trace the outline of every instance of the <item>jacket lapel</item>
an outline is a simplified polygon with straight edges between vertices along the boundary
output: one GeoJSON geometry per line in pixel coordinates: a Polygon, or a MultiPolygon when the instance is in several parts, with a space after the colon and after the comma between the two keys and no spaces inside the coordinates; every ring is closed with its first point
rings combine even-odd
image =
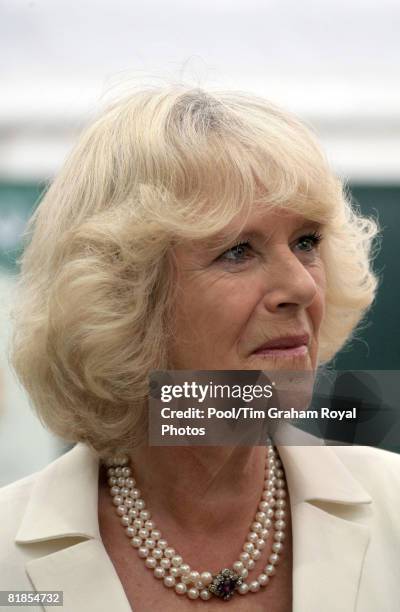
{"type": "MultiPolygon", "coordinates": [[[[99,464],[97,456],[84,444],[77,444],[73,449],[49,465],[37,476],[26,511],[17,534],[16,541],[23,549],[28,560],[25,567],[28,575],[36,590],[57,590],[64,591],[63,611],[68,612],[85,612],[92,610],[108,612],[112,610],[130,612],[131,608],[117,574],[101,540],[98,522],[98,476],[99,464]]],[[[45,611],[54,612],[54,606],[44,606],[45,611]]]]}
{"type": "Polygon", "coordinates": [[[355,612],[361,571],[370,536],[367,523],[371,510],[371,497],[351,474],[330,446],[325,446],[315,437],[302,436],[295,441],[305,446],[277,445],[285,469],[291,505],[293,548],[293,612],[355,612]]]}
{"type": "MultiPolygon", "coordinates": [[[[114,568],[101,543],[97,540],[92,539],[67,547],[48,555],[31,560],[26,564],[26,570],[35,589],[39,591],[54,590],[64,591],[63,612],[86,612],[90,610],[96,610],[96,612],[109,612],[114,609],[120,612],[131,612],[130,606],[114,568]]],[[[46,612],[54,612],[54,606],[45,606],[46,612]]]]}

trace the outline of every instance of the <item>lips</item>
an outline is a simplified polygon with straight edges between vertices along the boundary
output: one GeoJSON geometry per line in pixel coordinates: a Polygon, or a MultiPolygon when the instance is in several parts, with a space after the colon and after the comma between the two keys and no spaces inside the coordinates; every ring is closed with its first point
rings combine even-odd
{"type": "Polygon", "coordinates": [[[253,353],[258,353],[266,351],[281,350],[293,349],[304,346],[308,346],[310,338],[309,334],[300,334],[302,335],[290,336],[284,336],[273,339],[257,348],[253,353]]]}

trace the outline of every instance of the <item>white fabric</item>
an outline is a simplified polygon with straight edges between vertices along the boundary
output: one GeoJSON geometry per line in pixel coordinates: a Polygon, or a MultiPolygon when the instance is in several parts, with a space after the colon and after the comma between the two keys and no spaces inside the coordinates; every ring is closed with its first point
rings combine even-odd
{"type": "MultiPolygon", "coordinates": [[[[400,606],[400,455],[368,447],[338,446],[283,446],[277,445],[284,467],[291,499],[293,542],[293,612],[398,612],[400,606]]],[[[98,494],[98,460],[85,444],[79,444],[40,472],[0,489],[0,590],[64,590],[63,612],[127,612],[131,610],[122,586],[102,543],[99,531],[97,506],[98,494]]],[[[53,612],[59,608],[37,606],[28,609],[53,612]]]]}

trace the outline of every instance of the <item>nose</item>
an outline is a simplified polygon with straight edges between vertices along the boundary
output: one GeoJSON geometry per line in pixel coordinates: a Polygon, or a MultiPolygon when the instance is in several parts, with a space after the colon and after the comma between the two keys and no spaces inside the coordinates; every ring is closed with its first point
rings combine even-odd
{"type": "Polygon", "coordinates": [[[276,312],[285,311],[302,308],[306,308],[311,304],[315,297],[317,292],[317,286],[313,277],[301,261],[289,250],[281,254],[268,263],[265,278],[265,289],[263,297],[263,305],[271,312],[276,312]]]}

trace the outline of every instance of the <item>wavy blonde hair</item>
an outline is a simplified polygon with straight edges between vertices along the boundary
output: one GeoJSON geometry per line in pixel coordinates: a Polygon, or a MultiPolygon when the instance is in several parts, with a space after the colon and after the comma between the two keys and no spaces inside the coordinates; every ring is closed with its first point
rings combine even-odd
{"type": "Polygon", "coordinates": [[[320,332],[320,364],[329,361],[351,336],[373,300],[378,282],[371,269],[372,243],[378,227],[373,220],[362,217],[344,192],[341,182],[333,175],[312,133],[292,116],[260,98],[239,92],[209,92],[180,85],[136,90],[113,101],[86,130],[41,201],[28,227],[29,242],[22,259],[12,355],[12,362],[43,423],[59,436],[71,441],[85,441],[104,456],[117,449],[129,450],[143,438],[150,369],[168,369],[168,339],[173,331],[171,323],[175,297],[173,247],[178,243],[203,239],[219,232],[239,213],[250,210],[252,206],[284,207],[324,224],[324,240],[321,247],[327,274],[326,314],[320,332]]]}

